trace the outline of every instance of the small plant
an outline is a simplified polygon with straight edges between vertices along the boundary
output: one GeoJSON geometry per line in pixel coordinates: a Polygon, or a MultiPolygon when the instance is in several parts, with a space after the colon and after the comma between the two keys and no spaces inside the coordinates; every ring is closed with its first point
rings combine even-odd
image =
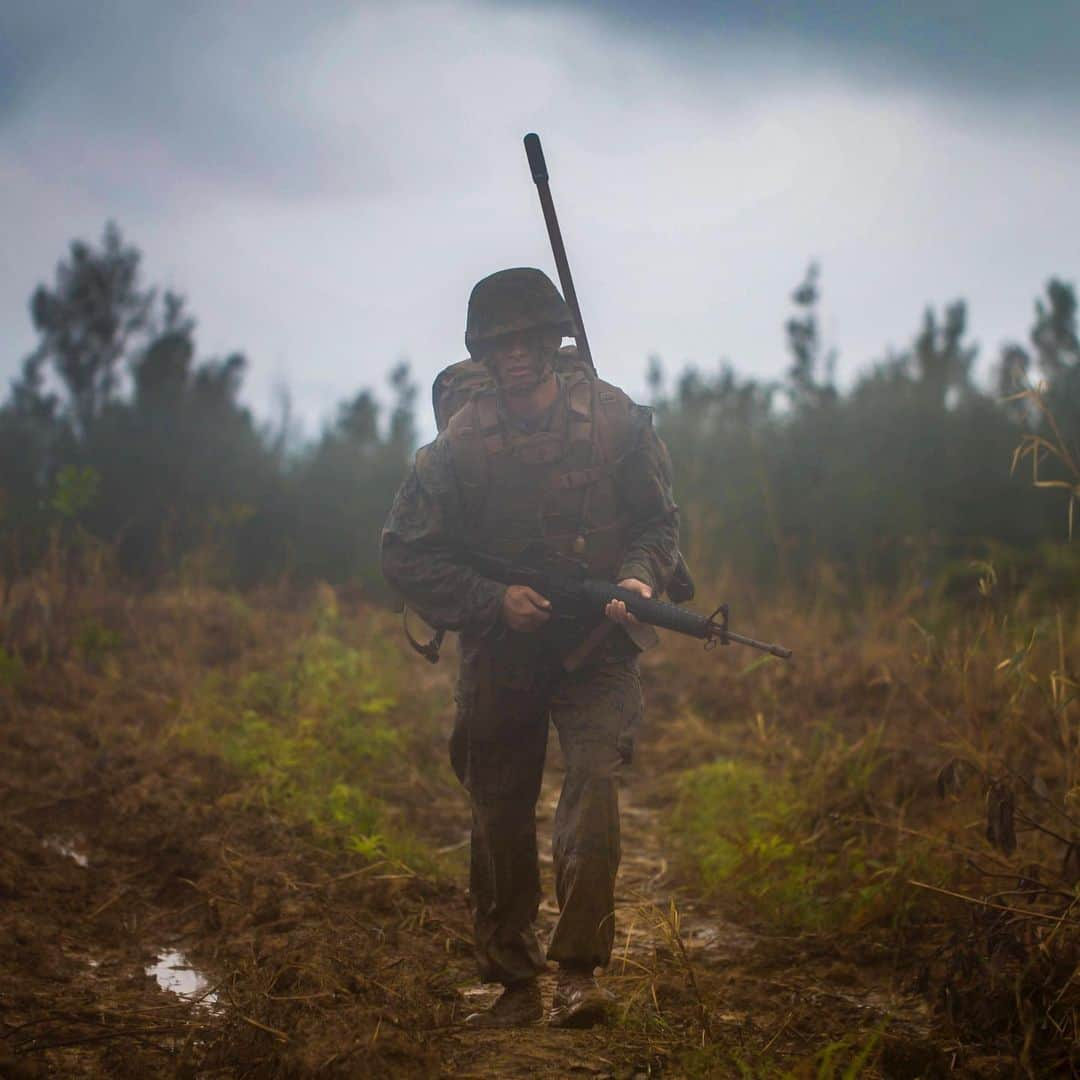
{"type": "Polygon", "coordinates": [[[107,660],[119,649],[120,637],[116,632],[109,629],[93,618],[88,618],[81,624],[76,641],[77,648],[85,664],[93,670],[100,671],[105,667],[107,660]]]}
{"type": "Polygon", "coordinates": [[[12,656],[0,645],[0,687],[11,689],[16,689],[22,682],[25,676],[25,669],[17,656],[12,656]]]}
{"type": "Polygon", "coordinates": [[[55,488],[51,503],[52,509],[64,519],[73,519],[96,500],[100,487],[100,475],[94,468],[87,466],[82,467],[67,465],[62,468],[57,475],[55,488]]]}
{"type": "Polygon", "coordinates": [[[745,762],[725,759],[690,771],[681,778],[679,804],[672,824],[675,837],[689,855],[708,889],[750,904],[755,916],[778,927],[818,932],[860,929],[876,922],[894,923],[905,915],[905,878],[932,857],[923,843],[909,843],[902,850],[874,842],[872,822],[856,822],[840,810],[840,802],[869,783],[876,766],[868,763],[873,754],[864,744],[851,747],[833,741],[819,748],[813,770],[798,781],[745,762]],[[837,801],[837,807],[821,812],[823,796],[837,801]]]}
{"type": "Polygon", "coordinates": [[[1013,453],[1012,472],[1025,458],[1030,459],[1032,470],[1032,483],[1035,487],[1063,490],[1067,495],[1067,519],[1068,537],[1072,539],[1076,504],[1080,501],[1080,466],[1069,446],[1048,403],[1044,386],[1025,385],[1023,389],[1004,400],[1009,401],[1026,401],[1032,405],[1045,423],[1049,437],[1036,433],[1026,433],[1013,453]],[[1053,460],[1064,475],[1047,479],[1044,464],[1053,460]]]}
{"type": "Polygon", "coordinates": [[[408,772],[411,748],[397,720],[406,679],[397,643],[374,630],[358,644],[346,641],[334,594],[328,589],[321,591],[306,633],[290,645],[289,652],[236,679],[219,673],[207,678],[186,710],[178,734],[188,745],[217,755],[252,778],[249,795],[342,840],[353,851],[370,858],[385,856],[423,860],[420,850],[380,791],[408,772]]]}

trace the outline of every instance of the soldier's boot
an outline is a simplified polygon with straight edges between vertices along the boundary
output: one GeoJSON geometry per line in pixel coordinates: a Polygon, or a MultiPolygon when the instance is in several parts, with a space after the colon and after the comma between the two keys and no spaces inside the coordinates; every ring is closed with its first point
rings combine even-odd
{"type": "Polygon", "coordinates": [[[549,1022],[552,1027],[579,1029],[606,1022],[616,996],[599,986],[591,968],[562,965],[557,979],[549,1022]]]}
{"type": "Polygon", "coordinates": [[[525,1026],[541,1018],[543,1014],[543,1010],[539,985],[535,978],[508,985],[488,1010],[467,1015],[464,1022],[467,1026],[478,1029],[507,1028],[525,1026]]]}

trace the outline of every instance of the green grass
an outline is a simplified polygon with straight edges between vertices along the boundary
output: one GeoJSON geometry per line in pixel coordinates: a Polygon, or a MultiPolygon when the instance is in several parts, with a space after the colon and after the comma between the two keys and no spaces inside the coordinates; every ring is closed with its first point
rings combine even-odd
{"type": "Polygon", "coordinates": [[[25,677],[25,669],[21,661],[17,656],[12,656],[0,645],[0,687],[15,689],[21,684],[25,677]]]}
{"type": "Polygon", "coordinates": [[[219,757],[251,780],[244,797],[259,800],[290,819],[311,824],[318,834],[343,841],[352,850],[369,858],[388,857],[430,870],[431,858],[401,821],[401,815],[382,794],[392,784],[408,784],[407,771],[416,739],[428,736],[434,704],[408,687],[410,675],[397,641],[388,633],[384,618],[358,636],[344,626],[331,593],[324,593],[306,632],[279,654],[238,678],[220,671],[205,678],[185,710],[177,735],[187,746],[219,757]]]}
{"type": "MultiPolygon", "coordinates": [[[[748,907],[756,919],[780,929],[829,933],[903,919],[911,895],[905,880],[925,872],[929,853],[918,845],[907,845],[902,851],[874,852],[857,829],[833,829],[827,813],[820,814],[826,755],[837,756],[833,743],[819,754],[818,767],[796,780],[783,773],[740,760],[719,760],[687,771],[679,778],[677,807],[671,823],[673,837],[708,890],[748,907]]],[[[840,771],[844,784],[858,788],[872,781],[873,769],[856,753],[826,771],[840,771]]]]}
{"type": "Polygon", "coordinates": [[[879,1076],[874,1064],[880,1055],[882,1030],[864,1031],[845,1038],[807,1049],[797,1057],[774,1050],[757,1056],[743,1048],[737,1051],[721,1043],[711,1044],[682,1053],[677,1060],[681,1075],[694,1078],[737,1077],[741,1080],[857,1080],[868,1075],[879,1076]]]}

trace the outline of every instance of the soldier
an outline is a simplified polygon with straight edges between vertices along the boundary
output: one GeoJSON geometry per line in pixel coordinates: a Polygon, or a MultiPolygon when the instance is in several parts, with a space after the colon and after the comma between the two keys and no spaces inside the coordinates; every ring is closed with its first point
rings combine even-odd
{"type": "Polygon", "coordinates": [[[469,300],[465,345],[493,376],[493,388],[476,392],[430,445],[423,447],[397,495],[381,539],[383,575],[432,626],[460,632],[460,669],[455,696],[457,711],[450,747],[452,766],[470,796],[472,811],[470,890],[474,911],[475,948],[482,980],[506,987],[490,1010],[466,1018],[476,1027],[504,1027],[532,1022],[543,1016],[537,976],[546,966],[534,927],[540,896],[535,817],[550,722],[556,727],[567,771],[554,822],[553,851],[559,917],[546,952],[559,966],[550,1023],[581,1028],[603,1020],[611,997],[594,979],[595,968],[607,966],[614,938],[614,886],[620,854],[617,784],[620,768],[630,761],[643,710],[636,654],[656,637],[616,600],[593,622],[552,617],[548,599],[526,586],[498,584],[475,573],[461,556],[469,549],[510,558],[536,542],[586,563],[590,574],[648,596],[664,589],[677,565],[678,513],[672,497],[668,453],[652,427],[651,412],[571,361],[559,345],[573,330],[569,309],[551,281],[538,269],[504,269],[477,283],[469,300]]]}

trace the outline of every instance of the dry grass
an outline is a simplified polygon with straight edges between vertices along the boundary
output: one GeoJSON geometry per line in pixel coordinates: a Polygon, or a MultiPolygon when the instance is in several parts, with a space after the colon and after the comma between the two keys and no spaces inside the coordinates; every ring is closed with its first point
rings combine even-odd
{"type": "Polygon", "coordinates": [[[672,835],[695,878],[769,932],[792,933],[868,962],[890,954],[939,1007],[942,1023],[964,1041],[989,1041],[1014,1049],[1030,1074],[1071,1061],[1080,995],[1073,981],[1080,944],[1080,787],[1078,781],[1077,659],[1080,655],[1080,611],[1072,598],[1051,607],[1035,607],[1036,591],[1002,596],[992,567],[983,564],[965,603],[917,589],[855,605],[835,603],[836,579],[823,575],[813,604],[755,603],[756,597],[723,581],[707,592],[732,602],[733,617],[754,611],[754,631],[783,641],[796,651],[790,665],[735,650],[704,655],[689,642],[671,642],[646,670],[666,715],[654,749],[668,778],[658,793],[670,801],[672,835]]]}
{"type": "MultiPolygon", "coordinates": [[[[761,934],[825,965],[836,959],[893,973],[932,1002],[942,1045],[1006,1056],[1031,1076],[1076,1067],[1080,938],[1080,707],[1077,702],[1080,613],[1074,595],[1003,585],[993,564],[971,566],[966,592],[920,583],[889,592],[863,589],[857,599],[843,578],[824,567],[808,596],[767,598],[728,577],[700,591],[731,603],[733,628],[792,646],[796,658],[789,664],[733,647],[709,653],[673,635],[645,664],[653,726],[642,759],[690,888],[701,888],[761,934]]],[[[34,579],[6,586],[0,633],[0,695],[12,733],[34,725],[64,733],[65,747],[146,757],[152,775],[165,776],[169,761],[201,762],[215,830],[239,815],[258,835],[289,837],[263,862],[248,851],[187,872],[200,889],[196,919],[208,932],[236,935],[216,945],[230,970],[234,1027],[218,1046],[274,1055],[279,1031],[293,1030],[293,1064],[337,1052],[321,1036],[300,1048],[295,1033],[318,1002],[372,998],[399,1026],[442,1027],[455,1015],[453,989],[385,980],[351,982],[334,955],[324,896],[385,906],[376,935],[358,928],[352,962],[394,965],[395,951],[385,932],[430,932],[428,901],[450,904],[409,867],[434,871],[430,848],[457,846],[463,822],[461,798],[444,760],[450,665],[432,671],[399,648],[396,619],[321,590],[300,597],[280,589],[246,596],[193,588],[136,597],[109,585],[105,553],[83,541],[54,554],[34,579]],[[279,885],[296,894],[300,907],[270,914],[303,924],[266,954],[244,953],[244,919],[258,919],[279,885]],[[378,863],[379,885],[351,875],[378,863]]],[[[716,976],[701,977],[676,908],[643,903],[640,920],[667,948],[644,967],[625,971],[625,1024],[701,1074],[784,1075],[792,1059],[755,1073],[760,1063],[815,1031],[793,982],[790,1015],[739,1047],[716,976]]],[[[864,1030],[855,1041],[818,1044],[798,1075],[868,1075],[884,1044],[864,1030]]],[[[465,967],[464,905],[459,894],[436,935],[465,967]]],[[[48,817],[48,794],[21,779],[9,792],[11,811],[48,817]]],[[[110,917],[131,918],[119,886],[92,899],[110,917]]],[[[88,771],[49,781],[77,785],[67,801],[95,799],[88,771]]],[[[383,1043],[390,1025],[369,1009],[364,1038],[383,1043]]],[[[1075,577],[1076,555],[1065,549],[1058,559],[1075,577]]],[[[147,791],[124,795],[141,814],[147,791]]]]}

